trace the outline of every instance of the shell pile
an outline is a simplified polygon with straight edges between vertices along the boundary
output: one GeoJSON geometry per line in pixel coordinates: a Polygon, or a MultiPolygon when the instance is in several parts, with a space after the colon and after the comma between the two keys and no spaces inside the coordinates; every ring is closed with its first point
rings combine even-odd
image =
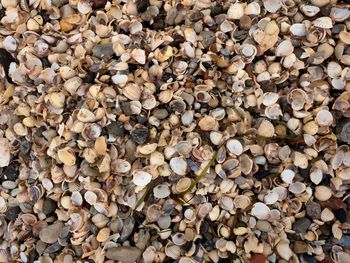
{"type": "Polygon", "coordinates": [[[261,263],[266,262],[323,262],[350,263],[350,1],[324,0],[226,0],[0,0],[0,262],[38,262],[53,263],[94,262],[98,263],[207,262],[261,263]]]}

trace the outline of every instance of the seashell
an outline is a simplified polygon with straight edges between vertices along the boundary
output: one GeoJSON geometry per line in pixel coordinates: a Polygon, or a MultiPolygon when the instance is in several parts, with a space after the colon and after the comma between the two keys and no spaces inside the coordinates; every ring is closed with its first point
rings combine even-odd
{"type": "MultiPolygon", "coordinates": [[[[180,246],[170,243],[168,243],[165,248],[165,254],[169,257],[175,260],[178,260],[180,258],[181,254],[181,250],[180,246]]],[[[153,262],[153,257],[152,260],[153,262]]]]}
{"type": "Polygon", "coordinates": [[[294,176],[295,178],[295,173],[294,171],[289,169],[285,169],[281,174],[281,178],[284,182],[288,184],[292,184],[293,182],[294,176]]]}
{"type": "Polygon", "coordinates": [[[129,25],[129,31],[131,34],[135,34],[141,32],[143,28],[142,23],[139,23],[141,22],[134,20],[136,21],[132,21],[129,25]]]}
{"type": "Polygon", "coordinates": [[[148,155],[152,153],[157,149],[158,145],[157,143],[153,143],[151,144],[147,144],[140,146],[139,147],[139,152],[144,155],[148,155]]]}
{"type": "Polygon", "coordinates": [[[211,99],[211,97],[209,93],[205,91],[196,91],[195,93],[195,97],[198,102],[203,103],[208,103],[211,99]]]}
{"type": "Polygon", "coordinates": [[[342,170],[336,175],[341,179],[344,180],[350,180],[350,168],[346,168],[342,170]]]}
{"type": "Polygon", "coordinates": [[[264,196],[264,203],[268,205],[270,205],[274,204],[279,200],[279,196],[277,192],[272,192],[268,193],[268,194],[264,196]]]}
{"type": "Polygon", "coordinates": [[[161,153],[156,151],[152,153],[151,152],[150,160],[150,164],[156,166],[160,166],[164,164],[164,155],[161,153]]]}
{"type": "Polygon", "coordinates": [[[320,110],[316,115],[315,121],[321,126],[330,126],[333,122],[333,115],[327,110],[320,110]]]}
{"type": "Polygon", "coordinates": [[[136,171],[133,175],[133,183],[138,186],[144,187],[145,186],[149,183],[150,183],[152,179],[152,175],[144,171],[138,170],[140,171],[136,171]]]}
{"type": "Polygon", "coordinates": [[[227,141],[226,146],[227,150],[231,153],[237,155],[241,155],[243,152],[243,147],[239,140],[233,139],[231,139],[227,141]]]}
{"type": "Polygon", "coordinates": [[[302,5],[300,8],[300,9],[304,15],[309,16],[307,17],[312,17],[316,15],[320,12],[320,8],[316,6],[310,5],[302,5]]]}
{"type": "Polygon", "coordinates": [[[130,83],[124,87],[123,90],[123,95],[128,98],[128,99],[137,101],[140,100],[141,96],[141,89],[138,84],[132,83],[130,83]]]}
{"type": "Polygon", "coordinates": [[[288,190],[294,194],[297,195],[303,193],[306,189],[306,188],[305,184],[304,184],[300,182],[296,182],[291,184],[290,183],[288,190]]]}
{"type": "Polygon", "coordinates": [[[282,7],[281,2],[281,0],[263,0],[263,4],[266,10],[271,13],[275,13],[282,7]]]}
{"type": "Polygon", "coordinates": [[[95,117],[94,113],[87,109],[83,108],[81,109],[80,109],[77,115],[77,119],[80,121],[85,123],[90,122],[94,122],[96,118],[95,117]]]}
{"type": "Polygon", "coordinates": [[[316,6],[318,7],[322,7],[328,5],[330,2],[330,0],[311,0],[311,3],[316,6]]]}
{"type": "Polygon", "coordinates": [[[180,141],[175,147],[177,152],[186,157],[190,157],[189,156],[192,151],[192,143],[189,141],[180,141]]]}
{"type": "Polygon", "coordinates": [[[277,46],[275,54],[277,55],[275,56],[287,56],[294,52],[294,48],[292,42],[289,40],[284,40],[277,46]]]}
{"type": "Polygon", "coordinates": [[[247,15],[256,16],[260,14],[261,10],[260,6],[258,2],[252,2],[248,4],[244,10],[245,15],[247,15]]]}
{"type": "Polygon", "coordinates": [[[175,188],[177,192],[181,193],[186,191],[190,186],[192,182],[190,178],[184,177],[186,178],[181,178],[176,184],[175,188]]]}
{"type": "Polygon", "coordinates": [[[300,23],[296,23],[296,24],[291,25],[289,29],[289,30],[291,33],[293,35],[297,37],[301,37],[306,36],[307,32],[307,30],[305,24],[300,23]]]}
{"type": "Polygon", "coordinates": [[[290,249],[289,244],[287,241],[281,241],[277,244],[276,249],[277,251],[280,256],[285,260],[289,262],[290,259],[292,258],[293,254],[292,250],[290,249]]]}
{"type": "Polygon", "coordinates": [[[346,8],[344,8],[332,7],[330,13],[330,18],[336,22],[342,22],[349,18],[350,16],[350,10],[346,8]]]}
{"type": "Polygon", "coordinates": [[[105,155],[107,150],[107,145],[106,140],[104,136],[101,136],[97,138],[96,139],[94,146],[95,151],[96,149],[97,154],[101,155],[105,155]]]}
{"type": "Polygon", "coordinates": [[[251,200],[248,196],[244,195],[239,195],[235,197],[233,201],[234,207],[237,208],[242,209],[246,209],[251,204],[251,200]]]}
{"type": "Polygon", "coordinates": [[[54,92],[49,95],[49,100],[52,106],[58,109],[63,108],[65,103],[65,97],[64,93],[60,92],[54,92]]]}
{"type": "Polygon", "coordinates": [[[143,65],[144,64],[146,63],[146,55],[144,50],[140,49],[135,49],[130,53],[132,54],[130,54],[133,59],[138,63],[143,65]]]}
{"type": "Polygon", "coordinates": [[[5,167],[9,165],[11,157],[10,150],[10,143],[8,139],[6,138],[0,138],[0,167],[5,167]]]}
{"type": "Polygon", "coordinates": [[[336,78],[340,76],[342,70],[341,66],[336,62],[332,61],[328,63],[327,68],[327,75],[332,78],[336,78]]]}
{"type": "Polygon", "coordinates": [[[181,233],[177,233],[172,236],[172,241],[175,245],[180,246],[184,245],[187,241],[185,235],[186,234],[181,233]]]}
{"type": "Polygon", "coordinates": [[[154,196],[155,197],[160,199],[168,197],[170,195],[170,191],[169,187],[165,184],[160,184],[153,188],[153,192],[154,196]]]}
{"type": "Polygon", "coordinates": [[[310,179],[313,183],[317,185],[322,181],[323,177],[322,171],[320,169],[316,169],[310,173],[310,179]]]}
{"type": "Polygon", "coordinates": [[[317,200],[322,201],[326,201],[331,198],[332,194],[332,190],[329,188],[325,186],[316,186],[315,189],[315,193],[314,195],[317,200]]]}
{"type": "Polygon", "coordinates": [[[321,17],[317,18],[312,22],[314,26],[325,29],[329,29],[333,27],[333,25],[332,21],[330,17],[321,17]]]}
{"type": "Polygon", "coordinates": [[[334,220],[335,217],[333,213],[329,208],[326,208],[322,210],[321,215],[321,220],[324,222],[328,222],[334,220]]]}
{"type": "Polygon", "coordinates": [[[113,83],[119,85],[124,85],[126,84],[128,80],[128,76],[124,74],[115,74],[117,75],[113,75],[112,78],[111,77],[113,83]]]}
{"type": "Polygon", "coordinates": [[[263,220],[267,220],[270,217],[271,213],[270,208],[263,203],[259,202],[258,202],[254,204],[251,211],[251,214],[259,219],[263,220]]]}
{"type": "Polygon", "coordinates": [[[108,228],[102,228],[99,232],[96,237],[96,240],[99,242],[105,242],[110,236],[110,229],[108,228]]]}
{"type": "Polygon", "coordinates": [[[86,191],[88,192],[85,192],[84,197],[85,201],[91,205],[95,205],[97,201],[97,196],[94,192],[90,191],[86,191]]]}
{"type": "Polygon", "coordinates": [[[181,157],[175,157],[171,159],[169,163],[172,170],[174,172],[179,175],[185,175],[187,172],[187,167],[188,167],[187,163],[185,159],[181,157]]]}
{"type": "Polygon", "coordinates": [[[339,33],[339,39],[346,44],[350,44],[350,32],[342,31],[339,33]]]}
{"type": "Polygon", "coordinates": [[[269,121],[267,120],[263,120],[260,124],[258,130],[257,129],[257,133],[259,136],[268,137],[273,137],[275,133],[275,128],[273,124],[269,121]]]}
{"type": "Polygon", "coordinates": [[[214,117],[210,116],[205,116],[200,120],[198,124],[201,130],[206,131],[213,131],[218,129],[218,122],[214,117]]]}
{"type": "Polygon", "coordinates": [[[74,152],[69,148],[64,148],[59,150],[58,149],[57,155],[59,160],[66,165],[71,166],[73,166],[76,162],[76,158],[74,152]]]}
{"type": "Polygon", "coordinates": [[[71,199],[72,205],[77,206],[81,206],[83,203],[83,198],[81,194],[79,193],[81,192],[75,191],[73,193],[72,191],[71,199]]]}
{"type": "Polygon", "coordinates": [[[219,145],[223,137],[223,134],[219,132],[213,131],[210,134],[210,138],[211,142],[215,145],[219,145]]]}
{"type": "Polygon", "coordinates": [[[294,165],[302,169],[306,169],[308,166],[308,160],[305,155],[299,152],[294,152],[294,165]]]}
{"type": "Polygon", "coordinates": [[[244,5],[243,3],[236,3],[231,5],[227,12],[227,15],[228,19],[237,20],[244,16],[245,12],[244,5]]]}

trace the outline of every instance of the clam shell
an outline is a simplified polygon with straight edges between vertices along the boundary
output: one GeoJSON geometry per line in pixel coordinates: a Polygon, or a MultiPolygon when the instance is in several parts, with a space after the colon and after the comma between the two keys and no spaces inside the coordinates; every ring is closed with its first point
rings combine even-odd
{"type": "Polygon", "coordinates": [[[226,146],[228,151],[233,154],[237,155],[241,155],[243,152],[243,147],[239,140],[233,139],[231,139],[227,141],[226,146]]]}
{"type": "Polygon", "coordinates": [[[340,22],[344,21],[350,17],[350,10],[348,8],[344,8],[332,7],[330,13],[330,17],[336,22],[340,22]]]}
{"type": "Polygon", "coordinates": [[[350,32],[343,31],[339,33],[339,39],[346,44],[350,44],[350,32]]]}
{"type": "Polygon", "coordinates": [[[320,110],[317,114],[315,120],[320,126],[330,126],[333,122],[333,115],[327,110],[320,110]]]}
{"type": "Polygon", "coordinates": [[[302,5],[300,9],[305,15],[309,17],[313,17],[314,16],[320,12],[320,8],[316,6],[310,5],[302,5]]]}
{"type": "Polygon", "coordinates": [[[275,13],[282,7],[281,2],[280,0],[263,0],[263,4],[266,10],[271,13],[275,13]]]}
{"type": "Polygon", "coordinates": [[[271,211],[269,207],[263,203],[259,202],[258,202],[254,204],[251,211],[251,214],[259,219],[263,220],[267,220],[270,216],[271,215],[271,211]]]}
{"type": "Polygon", "coordinates": [[[306,36],[307,32],[306,26],[304,24],[300,23],[296,23],[296,24],[291,25],[289,29],[289,30],[293,35],[297,37],[301,37],[306,36]]]}
{"type": "Polygon", "coordinates": [[[227,12],[227,15],[228,19],[229,19],[237,20],[244,16],[244,14],[245,12],[243,3],[236,3],[231,5],[227,12]]]}
{"type": "Polygon", "coordinates": [[[291,54],[294,50],[294,48],[292,42],[289,40],[284,40],[278,45],[275,52],[277,56],[287,56],[291,54]]]}
{"type": "Polygon", "coordinates": [[[138,186],[144,187],[145,186],[149,183],[150,183],[152,179],[152,175],[144,171],[138,170],[140,171],[136,171],[133,176],[133,183],[138,186]]]}
{"type": "Polygon", "coordinates": [[[187,172],[187,167],[188,167],[187,163],[185,159],[181,157],[175,157],[171,159],[169,164],[170,164],[171,169],[177,174],[180,175],[185,175],[187,172]]]}
{"type": "Polygon", "coordinates": [[[295,176],[295,172],[294,171],[289,169],[285,169],[281,174],[281,178],[284,182],[288,184],[292,184],[293,180],[295,176]]]}
{"type": "Polygon", "coordinates": [[[316,199],[318,199],[320,201],[327,201],[332,195],[332,190],[329,188],[325,186],[316,186],[314,195],[316,199]]]}

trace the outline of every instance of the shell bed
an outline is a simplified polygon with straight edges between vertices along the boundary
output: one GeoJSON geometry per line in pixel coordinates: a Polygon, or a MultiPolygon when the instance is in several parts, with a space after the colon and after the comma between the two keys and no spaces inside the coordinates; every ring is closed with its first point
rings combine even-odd
{"type": "Polygon", "coordinates": [[[0,262],[47,263],[210,263],[350,263],[350,1],[323,0],[71,0],[0,0],[0,262]]]}

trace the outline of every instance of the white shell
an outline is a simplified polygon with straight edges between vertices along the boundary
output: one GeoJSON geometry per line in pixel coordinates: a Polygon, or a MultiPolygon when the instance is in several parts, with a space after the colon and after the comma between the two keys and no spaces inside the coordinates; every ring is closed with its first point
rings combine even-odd
{"type": "Polygon", "coordinates": [[[227,15],[228,19],[235,19],[237,20],[244,16],[244,8],[242,3],[236,3],[232,5],[231,5],[229,9],[228,10],[227,15]]]}
{"type": "Polygon", "coordinates": [[[0,138],[0,167],[5,167],[9,165],[11,156],[10,153],[10,143],[8,139],[4,138],[0,138]]]}
{"type": "Polygon", "coordinates": [[[233,139],[231,139],[227,141],[226,146],[229,152],[236,155],[241,155],[243,152],[243,147],[239,140],[233,139]]]}
{"type": "Polygon", "coordinates": [[[292,183],[295,176],[295,172],[294,171],[289,169],[285,169],[281,174],[281,178],[285,183],[290,184],[292,183]]]}
{"type": "Polygon", "coordinates": [[[289,186],[288,190],[294,194],[299,194],[303,193],[306,189],[306,188],[305,184],[304,184],[300,182],[296,182],[294,183],[293,183],[289,186]]]}
{"type": "Polygon", "coordinates": [[[318,169],[314,170],[314,171],[310,173],[310,179],[313,183],[317,185],[322,181],[323,175],[321,170],[319,169],[318,169]]]}
{"type": "Polygon", "coordinates": [[[331,113],[327,110],[320,110],[317,114],[315,119],[317,123],[321,126],[327,126],[331,125],[333,121],[333,117],[331,113]]]}
{"type": "Polygon", "coordinates": [[[270,216],[271,212],[269,207],[263,203],[262,202],[258,202],[254,204],[251,211],[251,214],[259,219],[263,220],[267,220],[270,216]]]}
{"type": "Polygon", "coordinates": [[[170,195],[170,191],[168,186],[165,184],[161,184],[154,187],[153,191],[154,197],[158,198],[162,199],[160,198],[165,198],[169,196],[170,195]]]}
{"type": "Polygon", "coordinates": [[[133,183],[138,186],[144,187],[145,186],[149,183],[150,183],[152,179],[152,175],[144,171],[139,170],[141,171],[136,171],[133,176],[133,183]]]}
{"type": "Polygon", "coordinates": [[[274,204],[279,200],[279,196],[277,192],[271,192],[264,196],[264,203],[268,205],[270,205],[274,204]]]}
{"type": "Polygon", "coordinates": [[[296,23],[296,24],[291,25],[289,29],[291,33],[295,36],[300,37],[306,36],[307,32],[306,26],[304,24],[300,23],[296,23]]]}
{"type": "Polygon", "coordinates": [[[288,39],[283,41],[277,46],[276,51],[276,55],[279,56],[287,56],[291,54],[294,50],[294,48],[292,42],[288,39]]]}
{"type": "Polygon", "coordinates": [[[268,12],[273,13],[277,12],[281,7],[281,0],[263,0],[263,3],[265,8],[268,12]]]}
{"type": "Polygon", "coordinates": [[[175,157],[170,160],[170,166],[171,168],[176,174],[181,175],[185,175],[187,170],[187,163],[185,159],[181,157],[175,157]]]}

